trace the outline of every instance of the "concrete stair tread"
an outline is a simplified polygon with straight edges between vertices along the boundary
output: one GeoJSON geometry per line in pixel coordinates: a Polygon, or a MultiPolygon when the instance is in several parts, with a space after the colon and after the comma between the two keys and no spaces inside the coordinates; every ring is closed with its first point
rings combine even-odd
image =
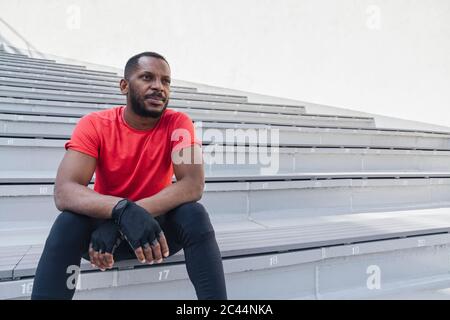
{"type": "MultiPolygon", "coordinates": [[[[437,234],[450,233],[450,208],[437,208],[416,210],[342,215],[338,217],[332,216],[324,216],[317,218],[300,218],[296,220],[286,219],[253,219],[249,221],[242,221],[247,226],[231,230],[232,223],[238,227],[241,222],[230,223],[223,229],[220,224],[214,224],[217,240],[222,253],[223,257],[236,257],[245,255],[308,249],[341,245],[355,244],[363,242],[437,234]]],[[[33,276],[43,246],[42,242],[26,245],[0,246],[0,266],[3,266],[3,278],[15,271],[17,271],[16,277],[33,276]]],[[[175,257],[167,261],[167,263],[184,260],[182,253],[178,253],[175,257]]],[[[47,236],[50,225],[45,228],[41,228],[36,231],[47,236]]],[[[123,263],[128,266],[139,265],[136,260],[123,263]]],[[[7,236],[8,232],[4,229],[0,229],[0,234],[7,236]]],[[[84,269],[89,270],[90,266],[86,264],[84,269]]],[[[24,232],[31,231],[24,228],[24,232]]]]}

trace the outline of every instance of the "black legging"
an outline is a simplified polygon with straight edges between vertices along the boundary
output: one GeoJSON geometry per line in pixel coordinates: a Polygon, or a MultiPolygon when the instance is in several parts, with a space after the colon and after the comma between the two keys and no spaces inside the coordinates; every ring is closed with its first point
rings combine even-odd
{"type": "MultiPolygon", "coordinates": [[[[207,212],[201,204],[196,202],[190,202],[182,205],[157,218],[165,234],[171,256],[183,248],[188,275],[194,286],[198,300],[210,299],[225,300],[227,296],[221,256],[215,237],[215,233],[207,212]]],[[[67,267],[73,265],[80,266],[81,257],[89,258],[87,253],[92,232],[105,220],[92,218],[68,211],[63,211],[57,218],[51,229],[36,271],[31,299],[72,299],[76,289],[69,289],[66,283],[68,278],[73,274],[67,273],[67,267]]],[[[114,253],[115,261],[127,259],[137,259],[127,243],[123,241],[114,253]]]]}

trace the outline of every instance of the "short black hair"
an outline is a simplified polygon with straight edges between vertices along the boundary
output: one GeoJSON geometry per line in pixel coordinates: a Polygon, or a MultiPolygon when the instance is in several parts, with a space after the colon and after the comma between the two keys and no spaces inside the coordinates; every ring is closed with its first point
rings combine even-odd
{"type": "Polygon", "coordinates": [[[166,59],[161,55],[155,52],[143,52],[130,57],[125,66],[124,73],[124,77],[125,79],[129,79],[129,77],[134,70],[138,64],[139,59],[144,56],[157,58],[163,60],[170,66],[166,59]]]}

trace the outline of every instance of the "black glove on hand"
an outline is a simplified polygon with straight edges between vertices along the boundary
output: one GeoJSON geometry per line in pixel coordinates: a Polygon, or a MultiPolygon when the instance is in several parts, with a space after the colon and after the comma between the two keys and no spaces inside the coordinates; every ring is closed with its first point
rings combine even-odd
{"type": "Polygon", "coordinates": [[[158,239],[162,231],[158,222],[153,218],[149,212],[135,203],[127,199],[123,199],[116,204],[112,211],[112,217],[115,222],[120,228],[120,230],[125,238],[133,249],[134,250],[140,247],[145,247],[149,244],[154,243],[155,239],[158,239]]]}
{"type": "Polygon", "coordinates": [[[109,253],[113,254],[115,249],[118,247],[121,242],[121,235],[119,230],[119,226],[115,224],[114,220],[108,220],[101,225],[92,233],[91,238],[91,244],[93,249],[102,253],[109,253]]]}

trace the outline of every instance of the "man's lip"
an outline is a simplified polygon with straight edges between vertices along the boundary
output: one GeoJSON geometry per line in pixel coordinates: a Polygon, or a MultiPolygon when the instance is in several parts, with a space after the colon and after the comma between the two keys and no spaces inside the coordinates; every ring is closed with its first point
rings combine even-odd
{"type": "Polygon", "coordinates": [[[159,99],[149,98],[144,99],[147,100],[151,103],[154,104],[163,105],[164,103],[165,102],[159,99]]]}
{"type": "Polygon", "coordinates": [[[144,98],[147,99],[161,100],[165,100],[164,96],[152,95],[145,95],[144,98]]]}

